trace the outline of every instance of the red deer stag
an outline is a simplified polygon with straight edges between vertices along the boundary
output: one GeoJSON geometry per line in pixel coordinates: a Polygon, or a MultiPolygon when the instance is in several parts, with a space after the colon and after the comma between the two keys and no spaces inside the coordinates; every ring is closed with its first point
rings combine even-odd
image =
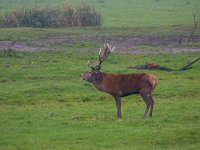
{"type": "Polygon", "coordinates": [[[100,47],[99,56],[99,63],[96,65],[92,67],[88,61],[88,65],[91,69],[90,71],[83,73],[80,74],[81,79],[85,80],[91,83],[95,86],[95,88],[99,90],[107,93],[113,96],[115,100],[116,104],[117,112],[117,118],[120,119],[122,118],[121,107],[121,97],[127,96],[133,94],[140,94],[146,104],[146,109],[144,115],[144,117],[152,117],[154,102],[152,97],[152,93],[157,83],[155,76],[146,73],[136,74],[107,74],[103,72],[100,71],[102,63],[105,61],[108,56],[114,49],[114,46],[113,48],[108,44],[104,47],[103,54],[101,49],[100,47]],[[148,114],[149,111],[149,116],[148,114]]]}

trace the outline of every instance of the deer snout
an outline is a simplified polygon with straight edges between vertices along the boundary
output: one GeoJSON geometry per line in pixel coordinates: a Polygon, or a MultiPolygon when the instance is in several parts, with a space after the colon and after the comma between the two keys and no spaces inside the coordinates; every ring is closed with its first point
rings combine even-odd
{"type": "Polygon", "coordinates": [[[81,80],[86,80],[85,73],[81,73],[80,76],[81,80]]]}

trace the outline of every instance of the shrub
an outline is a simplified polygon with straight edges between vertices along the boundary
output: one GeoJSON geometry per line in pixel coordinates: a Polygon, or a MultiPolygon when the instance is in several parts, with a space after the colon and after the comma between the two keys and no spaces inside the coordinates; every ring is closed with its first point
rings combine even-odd
{"type": "Polygon", "coordinates": [[[17,57],[16,51],[12,49],[8,49],[0,51],[0,57],[17,57]]]}
{"type": "Polygon", "coordinates": [[[0,27],[34,27],[39,28],[52,27],[50,28],[57,27],[80,27],[93,26],[97,26],[101,25],[101,16],[99,12],[97,12],[93,6],[86,4],[81,4],[83,5],[77,7],[73,7],[69,5],[65,5],[62,7],[53,8],[49,7],[41,8],[36,7],[29,9],[22,8],[7,14],[0,18],[0,27]]]}

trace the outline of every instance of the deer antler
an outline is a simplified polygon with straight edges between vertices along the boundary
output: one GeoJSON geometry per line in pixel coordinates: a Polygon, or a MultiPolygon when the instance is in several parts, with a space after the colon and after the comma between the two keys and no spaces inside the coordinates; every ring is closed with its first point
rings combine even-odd
{"type": "Polygon", "coordinates": [[[115,47],[113,47],[107,43],[108,44],[104,45],[104,49],[102,53],[102,50],[100,46],[99,53],[99,63],[92,68],[94,68],[100,70],[100,68],[102,64],[107,58],[110,53],[114,51],[115,47]]]}
{"type": "Polygon", "coordinates": [[[88,61],[88,67],[91,68],[92,68],[92,66],[90,61],[88,61]]]}

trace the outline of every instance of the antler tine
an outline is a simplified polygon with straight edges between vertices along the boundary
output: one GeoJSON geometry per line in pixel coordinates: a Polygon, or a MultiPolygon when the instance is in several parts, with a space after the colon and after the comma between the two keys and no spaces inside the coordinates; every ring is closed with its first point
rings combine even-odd
{"type": "Polygon", "coordinates": [[[109,43],[107,43],[107,46],[105,50],[104,56],[104,60],[107,58],[110,53],[114,51],[115,47],[112,48],[111,44],[110,46],[109,43]]]}
{"type": "Polygon", "coordinates": [[[107,46],[110,50],[110,46],[109,43],[107,43],[107,46]]]}
{"type": "Polygon", "coordinates": [[[104,46],[104,50],[102,54],[103,55],[99,55],[101,64],[105,59],[106,59],[110,52],[109,51],[109,45],[107,43],[107,47],[105,44],[104,46]]]}
{"type": "Polygon", "coordinates": [[[115,48],[115,45],[111,50],[111,52],[113,52],[115,48]]]}
{"type": "Polygon", "coordinates": [[[99,53],[99,61],[101,61],[101,56],[102,50],[100,46],[99,53]]]}
{"type": "Polygon", "coordinates": [[[100,69],[100,67],[102,64],[107,58],[110,53],[114,51],[115,47],[112,48],[111,45],[110,46],[107,42],[106,46],[104,43],[104,48],[103,52],[100,46],[99,53],[99,63],[95,66],[94,67],[94,68],[99,69],[100,69]]]}
{"type": "Polygon", "coordinates": [[[108,44],[110,43],[107,43],[107,47],[109,48],[109,51],[113,52],[115,48],[114,46],[113,49],[111,45],[108,44]]]}
{"type": "Polygon", "coordinates": [[[88,67],[91,68],[92,68],[92,66],[89,60],[88,63],[88,67]]]}
{"type": "Polygon", "coordinates": [[[100,56],[102,51],[101,47],[100,46],[99,53],[100,56]]]}

